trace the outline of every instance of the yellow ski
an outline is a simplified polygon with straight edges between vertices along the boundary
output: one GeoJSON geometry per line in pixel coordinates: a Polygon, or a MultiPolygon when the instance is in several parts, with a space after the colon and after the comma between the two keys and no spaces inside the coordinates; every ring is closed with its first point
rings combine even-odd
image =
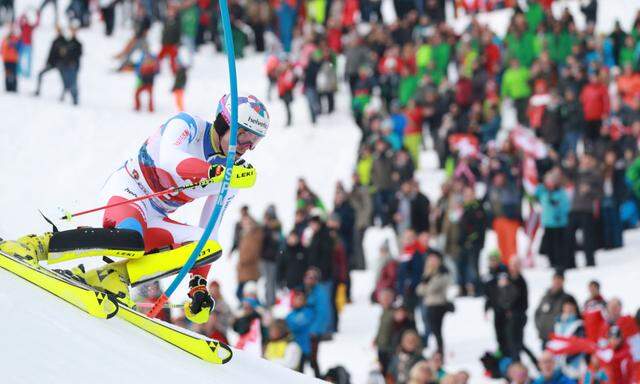
{"type": "Polygon", "coordinates": [[[96,317],[107,319],[113,317],[118,311],[118,303],[108,295],[102,292],[97,291],[74,280],[40,266],[34,266],[10,255],[0,252],[0,267],[26,280],[73,305],[87,313],[96,317]]]}
{"type": "Polygon", "coordinates": [[[233,353],[230,347],[226,344],[173,325],[158,319],[153,319],[121,303],[117,316],[122,319],[155,336],[203,360],[216,364],[224,364],[231,360],[233,353]]]}

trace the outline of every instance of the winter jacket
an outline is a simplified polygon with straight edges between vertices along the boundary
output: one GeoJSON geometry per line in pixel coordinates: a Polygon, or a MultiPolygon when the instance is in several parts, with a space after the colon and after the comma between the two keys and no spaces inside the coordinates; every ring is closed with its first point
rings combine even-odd
{"type": "Polygon", "coordinates": [[[159,67],[157,59],[153,54],[145,53],[137,64],[136,67],[136,74],[141,84],[146,85],[153,85],[154,80],[159,71],[159,67]]]}
{"type": "Polygon", "coordinates": [[[187,78],[187,72],[186,68],[181,66],[177,70],[175,76],[174,84],[172,88],[172,92],[178,90],[184,90],[186,86],[187,78]]]}
{"type": "Polygon", "coordinates": [[[378,350],[385,351],[390,351],[391,341],[391,336],[393,325],[393,314],[394,310],[390,308],[383,310],[381,315],[379,321],[378,329],[375,338],[374,342],[378,350]]]}
{"type": "Polygon", "coordinates": [[[568,132],[577,132],[582,133],[584,130],[584,116],[581,103],[577,100],[570,102],[566,102],[560,105],[560,117],[562,126],[561,130],[566,134],[568,132]]]}
{"type": "Polygon", "coordinates": [[[323,223],[317,233],[313,234],[313,236],[307,250],[309,266],[317,267],[321,273],[320,281],[330,281],[333,276],[332,255],[334,243],[325,224],[323,223]]]}
{"type": "Polygon", "coordinates": [[[0,52],[3,62],[8,63],[17,63],[19,55],[18,50],[19,45],[20,41],[18,35],[8,35],[2,42],[0,52]]]}
{"type": "Polygon", "coordinates": [[[317,85],[318,92],[323,93],[333,93],[337,91],[337,86],[338,82],[336,70],[333,64],[329,61],[324,61],[321,66],[318,72],[316,81],[317,85]]]}
{"type": "Polygon", "coordinates": [[[520,220],[521,218],[521,194],[518,188],[512,184],[508,183],[501,187],[492,186],[489,190],[488,197],[492,212],[491,211],[493,218],[504,217],[511,219],[520,220]]]}
{"type": "Polygon", "coordinates": [[[562,290],[555,292],[548,290],[543,297],[535,312],[535,323],[540,339],[546,341],[554,329],[554,325],[557,318],[561,313],[563,301],[571,296],[569,295],[562,290]]]}
{"type": "Polygon", "coordinates": [[[296,83],[296,79],[292,69],[288,68],[278,75],[277,82],[278,95],[282,98],[288,93],[292,92],[294,88],[296,83]]]}
{"type": "Polygon", "coordinates": [[[636,198],[640,200],[640,156],[633,161],[633,162],[627,169],[626,173],[626,177],[628,180],[631,188],[636,198]]]}
{"type": "Polygon", "coordinates": [[[374,187],[375,187],[379,190],[388,190],[394,188],[394,183],[392,179],[393,161],[391,153],[388,151],[383,153],[375,153],[373,156],[373,162],[371,172],[371,181],[374,187]]]}
{"type": "Polygon", "coordinates": [[[271,226],[267,225],[262,226],[263,237],[261,255],[261,259],[265,261],[272,262],[276,262],[279,255],[282,249],[283,240],[283,236],[281,231],[281,227],[278,221],[271,226]]]}
{"type": "Polygon", "coordinates": [[[277,275],[282,284],[288,288],[293,289],[302,286],[303,280],[303,276],[309,265],[308,260],[308,256],[301,244],[297,244],[293,246],[287,245],[283,253],[278,259],[278,271],[277,275]]]}
{"type": "Polygon", "coordinates": [[[487,218],[484,209],[479,201],[475,200],[465,204],[463,213],[459,223],[460,231],[460,238],[459,236],[460,245],[463,249],[479,251],[484,247],[485,235],[487,228],[487,218]]]}
{"type": "Polygon", "coordinates": [[[508,315],[513,314],[517,314],[526,316],[526,312],[528,307],[528,290],[527,283],[521,275],[519,275],[515,278],[509,275],[509,284],[502,287],[498,285],[496,292],[496,305],[499,310],[504,312],[508,315]]]}
{"type": "Polygon", "coordinates": [[[607,88],[604,84],[596,83],[597,84],[590,83],[585,85],[580,95],[580,99],[584,113],[584,117],[586,121],[592,121],[601,120],[604,116],[609,114],[610,107],[610,103],[607,88]]]}
{"type": "Polygon", "coordinates": [[[307,291],[307,305],[313,310],[313,319],[309,329],[310,334],[319,336],[323,335],[329,331],[330,321],[330,311],[331,305],[329,292],[324,287],[317,283],[314,287],[307,291]]]}
{"type": "Polygon", "coordinates": [[[262,247],[263,236],[262,229],[257,226],[257,224],[247,232],[243,234],[240,240],[238,250],[239,257],[237,267],[238,282],[257,281],[260,276],[259,261],[260,263],[260,254],[262,247]]]}
{"type": "Polygon", "coordinates": [[[300,364],[300,361],[302,357],[302,352],[300,346],[292,340],[287,338],[276,340],[269,340],[265,346],[263,356],[265,359],[293,370],[297,369],[300,364]]]}
{"type": "Polygon", "coordinates": [[[163,27],[162,33],[161,42],[163,46],[168,45],[177,45],[180,43],[181,33],[181,24],[179,18],[166,18],[163,27]]]}
{"type": "Polygon", "coordinates": [[[362,185],[355,185],[349,196],[349,200],[355,212],[355,229],[365,229],[369,227],[371,222],[371,217],[373,208],[371,196],[367,187],[362,185]]]}
{"type": "Polygon", "coordinates": [[[560,188],[553,190],[548,190],[543,184],[539,184],[536,188],[534,195],[542,207],[541,221],[543,228],[557,228],[566,227],[568,224],[568,216],[571,207],[569,197],[564,188],[560,188]]]}
{"type": "Polygon", "coordinates": [[[62,46],[66,43],[66,39],[62,36],[57,36],[53,41],[49,50],[46,64],[55,67],[59,65],[60,59],[60,50],[62,46]]]}
{"type": "Polygon", "coordinates": [[[424,359],[419,352],[408,353],[403,351],[400,351],[393,356],[389,364],[388,371],[393,379],[392,383],[401,384],[405,384],[409,382],[409,376],[411,368],[418,362],[424,359]]]}
{"type": "Polygon", "coordinates": [[[578,170],[578,172],[574,184],[574,193],[571,211],[574,212],[581,212],[594,213],[596,203],[602,196],[602,177],[598,171],[594,169],[588,170],[578,170]]]}
{"type": "Polygon", "coordinates": [[[349,48],[345,50],[346,61],[345,64],[345,73],[349,76],[356,76],[358,73],[360,67],[366,65],[370,65],[371,63],[370,49],[364,44],[359,44],[354,47],[349,48]]]}
{"type": "Polygon", "coordinates": [[[508,68],[504,73],[502,81],[501,92],[502,96],[516,100],[528,98],[531,94],[531,89],[529,85],[530,74],[528,69],[524,67],[520,67],[516,68],[508,68]]]}
{"type": "Polygon", "coordinates": [[[451,283],[451,277],[449,273],[445,268],[442,268],[434,274],[428,275],[423,275],[423,279],[416,289],[416,295],[423,297],[423,303],[427,306],[445,305],[447,302],[447,290],[451,283]]]}
{"type": "Polygon", "coordinates": [[[63,67],[78,69],[80,64],[80,58],[83,52],[82,44],[74,37],[67,41],[60,50],[60,65],[63,67]]]}
{"type": "Polygon", "coordinates": [[[636,72],[629,75],[621,75],[617,78],[616,82],[618,89],[618,91],[622,97],[624,102],[628,105],[633,105],[634,99],[640,95],[640,74],[636,72]]]}
{"type": "Polygon", "coordinates": [[[312,308],[305,306],[305,307],[294,309],[286,316],[285,320],[289,329],[293,335],[295,340],[301,348],[303,355],[308,356],[311,352],[311,338],[310,334],[311,330],[311,326],[314,320],[314,313],[312,308]]]}
{"type": "MultiPolygon", "coordinates": [[[[555,335],[565,337],[584,337],[585,335],[583,321],[575,315],[571,315],[566,318],[558,317],[554,325],[553,332],[555,335]]],[[[558,356],[558,364],[564,373],[569,377],[573,379],[579,379],[581,373],[585,367],[584,354],[575,354],[573,355],[564,355],[558,356]]]]}
{"type": "Polygon", "coordinates": [[[530,32],[524,32],[519,35],[512,33],[508,33],[505,37],[505,41],[507,48],[507,54],[508,58],[517,58],[522,68],[526,68],[530,67],[536,56],[535,49],[535,35],[530,32]]]}

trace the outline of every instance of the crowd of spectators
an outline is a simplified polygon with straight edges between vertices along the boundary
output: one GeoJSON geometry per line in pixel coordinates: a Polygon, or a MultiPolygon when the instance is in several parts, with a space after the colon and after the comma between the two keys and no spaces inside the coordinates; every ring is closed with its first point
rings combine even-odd
{"type": "MultiPolygon", "coordinates": [[[[638,225],[640,190],[640,161],[637,144],[640,133],[640,15],[627,31],[619,23],[607,35],[596,31],[598,0],[584,1],[581,8],[587,23],[580,29],[569,10],[553,14],[553,0],[503,1],[457,1],[454,8],[471,14],[506,7],[514,9],[506,35],[501,37],[475,19],[460,33],[445,21],[445,0],[393,1],[396,21],[383,23],[381,0],[229,1],[235,53],[242,60],[248,47],[265,55],[269,97],[275,88],[283,103],[288,126],[296,123],[290,107],[297,93],[305,96],[312,124],[324,113],[333,113],[339,86],[349,90],[351,113],[362,134],[350,187],[337,182],[333,204],[325,205],[304,179],[298,180],[294,228],[284,231],[272,205],[258,221],[245,206],[236,227],[232,252],[237,256],[237,309],[226,303],[216,281],[208,287],[217,304],[210,322],[199,327],[166,311],[165,319],[225,341],[233,330],[245,344],[244,335],[260,335],[259,354],[297,371],[309,364],[315,375],[336,382],[349,382],[344,367],[319,367],[317,356],[321,343],[339,331],[341,309],[351,301],[351,271],[369,268],[377,272],[370,300],[382,309],[375,342],[380,368],[369,379],[376,383],[467,383],[469,374],[444,369],[447,353],[442,323],[456,308],[453,295],[486,298],[485,313],[492,312],[498,349],[482,356],[488,374],[517,383],[530,383],[535,368],[540,374],[535,383],[595,382],[632,383],[640,370],[638,319],[623,314],[620,299],[603,300],[596,280],[589,285],[590,299],[582,308],[563,287],[566,270],[607,261],[596,257],[597,250],[623,247],[623,231],[638,225]],[[544,255],[555,272],[551,287],[537,308],[534,320],[544,353],[537,357],[523,341],[530,297],[521,269],[532,264],[536,253],[544,255]],[[421,154],[426,149],[433,150],[446,177],[437,200],[430,201],[415,176],[425,163],[421,154]],[[374,266],[366,266],[362,242],[366,230],[373,226],[393,228],[400,248],[383,245],[374,266]],[[497,236],[497,250],[486,249],[485,239],[490,230],[497,236]],[[544,231],[539,252],[531,248],[539,226],[544,231]],[[488,273],[483,277],[479,268],[481,255],[487,255],[488,273]],[[524,351],[532,364],[520,363],[524,351]],[[527,244],[521,244],[520,230],[525,231],[527,244]]],[[[175,83],[172,89],[178,110],[183,110],[187,73],[195,52],[205,43],[224,51],[216,1],[101,1],[96,8],[87,0],[72,0],[65,13],[72,27],[65,33],[60,27],[38,79],[37,95],[44,73],[57,68],[75,105],[78,101],[77,77],[83,47],[75,37],[76,30],[91,25],[93,12],[100,12],[106,37],[113,35],[117,15],[124,15],[133,25],[130,39],[116,56],[118,72],[135,72],[134,109],[141,109],[141,94],[148,93],[148,110],[153,111],[153,85],[166,57],[175,83]],[[147,40],[152,24],[161,23],[160,45],[147,40]]],[[[7,91],[17,91],[17,75],[30,76],[31,38],[44,9],[51,3],[58,23],[58,1],[44,0],[33,21],[27,14],[14,23],[12,1],[0,3],[0,20],[11,21],[1,45],[7,91]]],[[[156,284],[142,290],[143,300],[151,300],[160,293],[156,284]]]]}

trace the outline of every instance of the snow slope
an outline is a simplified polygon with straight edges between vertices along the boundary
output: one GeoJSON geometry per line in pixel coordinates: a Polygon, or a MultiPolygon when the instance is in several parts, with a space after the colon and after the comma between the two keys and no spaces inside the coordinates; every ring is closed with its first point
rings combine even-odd
{"type": "MultiPolygon", "coordinates": [[[[172,82],[166,63],[156,85],[156,113],[133,113],[133,75],[113,73],[116,63],[109,58],[123,46],[130,33],[119,28],[112,39],[103,38],[101,24],[78,34],[85,47],[80,78],[81,108],[57,102],[61,86],[57,74],[52,72],[46,76],[41,99],[27,95],[35,88],[34,80],[21,80],[18,96],[0,92],[0,213],[0,236],[8,238],[49,229],[36,211],[37,207],[53,213],[59,205],[70,211],[92,207],[99,203],[94,197],[107,176],[138,148],[142,141],[175,111],[169,92],[172,82]]],[[[176,382],[190,378],[190,374],[230,383],[259,382],[302,382],[304,378],[239,352],[228,366],[209,366],[116,319],[105,321],[94,319],[0,269],[0,341],[0,371],[4,382],[96,382],[131,381],[176,382]]],[[[259,171],[257,187],[240,193],[227,213],[219,234],[223,247],[229,248],[233,223],[242,204],[248,204],[258,218],[268,203],[275,203],[286,230],[292,226],[295,182],[302,175],[329,207],[337,179],[348,184],[359,134],[349,115],[347,95],[339,93],[336,115],[321,117],[317,127],[310,126],[305,100],[300,94],[293,103],[294,127],[284,129],[284,109],[277,97],[267,103],[274,123],[269,135],[249,157],[259,171]]],[[[353,303],[343,311],[340,330],[333,341],[321,344],[319,360],[323,370],[340,363],[351,372],[354,384],[364,383],[376,356],[371,344],[380,310],[368,300],[375,276],[371,269],[353,274],[353,303]]],[[[640,261],[634,253],[640,246],[640,233],[633,231],[626,234],[626,249],[598,254],[599,267],[568,272],[567,289],[583,301],[588,280],[598,277],[607,296],[621,296],[628,313],[640,306],[640,297],[633,294],[640,276],[640,261]]],[[[467,368],[473,374],[472,383],[483,382],[478,356],[494,346],[491,322],[483,320],[481,299],[456,299],[457,312],[447,317],[444,330],[447,347],[447,366],[452,369],[467,368]]],[[[187,109],[206,118],[212,114],[218,97],[227,89],[226,59],[208,47],[200,52],[191,71],[186,96],[187,109]]],[[[253,56],[238,61],[240,89],[251,90],[263,98],[267,87],[261,57],[253,56]]],[[[611,25],[615,17],[621,17],[624,26],[630,23],[640,5],[638,0],[609,0],[600,9],[603,25],[611,25]]],[[[434,168],[433,153],[427,153],[418,176],[422,187],[431,198],[437,198],[443,175],[434,168]]],[[[235,262],[224,257],[212,268],[212,277],[221,281],[225,297],[232,301],[235,288],[235,262]]],[[[42,26],[35,32],[34,71],[42,66],[53,32],[48,9],[42,26]]],[[[549,283],[551,272],[543,267],[525,272],[530,286],[531,314],[549,283]]],[[[366,235],[366,248],[370,268],[375,265],[376,252],[386,232],[375,228],[366,235]]],[[[174,218],[196,224],[200,207],[197,203],[178,212],[174,218]]],[[[536,350],[539,344],[531,320],[526,329],[527,344],[536,350]]],[[[22,0],[15,3],[19,10],[37,4],[39,0],[22,0]]],[[[98,215],[76,221],[73,225],[98,223],[98,215]]],[[[152,41],[158,41],[158,25],[152,30],[152,41]]],[[[178,302],[185,297],[179,291],[175,296],[178,302]]],[[[575,10],[576,1],[565,1],[575,10]]]]}

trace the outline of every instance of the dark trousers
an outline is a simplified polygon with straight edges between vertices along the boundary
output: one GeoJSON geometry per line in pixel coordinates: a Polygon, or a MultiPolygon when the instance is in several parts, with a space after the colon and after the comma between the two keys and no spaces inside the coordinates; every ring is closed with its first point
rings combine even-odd
{"type": "Polygon", "coordinates": [[[556,228],[545,228],[541,248],[541,253],[546,254],[548,257],[551,266],[558,269],[566,269],[575,266],[575,262],[571,255],[571,241],[567,227],[560,227],[556,228]]]}
{"type": "Polygon", "coordinates": [[[386,189],[381,189],[374,193],[373,200],[374,205],[373,207],[374,213],[374,217],[378,217],[381,221],[383,227],[391,223],[390,204],[393,198],[393,191],[386,189]]]}
{"type": "Polygon", "coordinates": [[[78,104],[78,90],[77,83],[78,69],[74,67],[64,67],[60,69],[63,81],[64,88],[61,97],[61,101],[64,100],[64,96],[68,91],[71,95],[74,106],[78,104]]]}
{"type": "Polygon", "coordinates": [[[600,135],[600,130],[602,126],[602,120],[594,120],[590,121],[586,121],[585,124],[585,137],[591,141],[596,140],[600,135]]]}
{"type": "Polygon", "coordinates": [[[111,36],[113,32],[115,21],[115,7],[116,6],[113,5],[102,8],[101,9],[102,16],[105,24],[105,35],[107,36],[111,36]]]}
{"type": "Polygon", "coordinates": [[[469,284],[473,285],[476,294],[478,291],[478,266],[480,249],[479,251],[473,247],[467,248],[464,247],[460,253],[456,262],[458,273],[458,282],[463,292],[466,292],[466,285],[469,284]]]}
{"type": "Polygon", "coordinates": [[[378,350],[378,360],[380,364],[381,367],[381,371],[382,375],[386,377],[386,375],[388,371],[389,364],[393,355],[392,351],[378,350]]]}
{"type": "Polygon", "coordinates": [[[318,351],[320,340],[321,335],[313,335],[311,338],[311,353],[309,357],[309,361],[312,368],[314,372],[315,377],[320,378],[321,374],[318,362],[318,351]]]}
{"type": "Polygon", "coordinates": [[[520,354],[524,347],[523,342],[524,334],[524,330],[527,320],[525,313],[511,313],[506,315],[506,336],[508,347],[508,356],[512,358],[513,361],[520,361],[520,354]]]}
{"type": "Polygon", "coordinates": [[[286,126],[290,126],[292,118],[291,113],[290,105],[293,99],[291,91],[287,91],[283,96],[282,94],[281,99],[285,105],[286,114],[287,118],[286,126]]]}
{"type": "Polygon", "coordinates": [[[502,355],[508,355],[509,351],[509,346],[507,338],[506,330],[507,318],[505,312],[501,311],[494,311],[494,328],[499,349],[502,355]]]}
{"type": "Polygon", "coordinates": [[[514,100],[515,110],[516,108],[517,118],[518,122],[522,125],[528,126],[529,124],[528,118],[527,116],[528,98],[520,98],[522,99],[518,99],[514,100]]]}
{"type": "Polygon", "coordinates": [[[4,62],[5,80],[5,88],[7,92],[17,92],[17,63],[4,62]]]}
{"type": "Polygon", "coordinates": [[[44,75],[45,74],[50,71],[57,68],[57,67],[54,66],[48,63],[47,63],[45,67],[39,72],[37,82],[37,87],[35,92],[36,96],[40,94],[42,79],[44,75]]]}
{"type": "Polygon", "coordinates": [[[619,211],[619,205],[613,197],[604,197],[602,201],[601,207],[603,246],[606,249],[610,249],[622,247],[623,243],[622,233],[623,229],[619,211]]]}
{"type": "Polygon", "coordinates": [[[326,100],[327,108],[327,113],[331,114],[334,110],[334,93],[332,92],[323,92],[319,94],[321,111],[324,112],[324,104],[326,104],[322,101],[326,100]]]}
{"type": "Polygon", "coordinates": [[[320,114],[321,110],[319,96],[316,88],[306,87],[304,92],[308,102],[311,119],[312,123],[315,124],[317,119],[317,115],[320,114]]]}
{"type": "Polygon", "coordinates": [[[433,306],[427,306],[427,315],[431,332],[435,336],[437,344],[437,349],[444,357],[444,343],[442,333],[443,320],[446,313],[446,305],[435,305],[433,306]]]}
{"type": "Polygon", "coordinates": [[[576,231],[581,229],[582,235],[582,248],[586,257],[587,266],[595,266],[596,236],[596,220],[593,215],[593,213],[587,212],[572,212],[570,216],[570,233],[571,237],[572,251],[569,257],[569,267],[575,267],[575,252],[577,248],[576,231]]]}

